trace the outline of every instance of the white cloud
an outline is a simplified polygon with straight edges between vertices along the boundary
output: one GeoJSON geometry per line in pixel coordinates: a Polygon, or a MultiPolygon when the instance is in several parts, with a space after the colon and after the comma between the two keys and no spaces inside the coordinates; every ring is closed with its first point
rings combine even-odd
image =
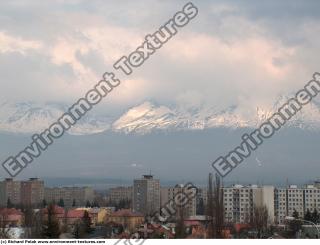
{"type": "Polygon", "coordinates": [[[42,47],[42,43],[38,41],[34,40],[29,40],[21,38],[22,37],[14,36],[10,35],[2,31],[2,33],[0,30],[0,53],[13,52],[17,52],[21,54],[25,55],[27,50],[38,50],[42,47]]]}
{"type": "MultiPolygon", "coordinates": [[[[249,12],[263,10],[253,10],[245,4],[203,1],[199,6],[199,16],[175,36],[129,77],[121,77],[122,83],[107,99],[108,107],[130,107],[145,100],[155,100],[161,103],[177,103],[191,106],[206,104],[213,106],[241,105],[244,109],[253,110],[257,105],[264,106],[271,105],[279,94],[289,92],[297,88],[314,72],[319,62],[316,52],[320,48],[318,25],[320,21],[313,16],[306,20],[301,18],[301,23],[290,33],[286,31],[281,35],[271,23],[275,22],[271,12],[263,12],[263,19],[254,19],[249,12]],[[301,40],[289,44],[287,40],[301,40]]],[[[142,43],[145,35],[153,32],[171,16],[181,5],[169,1],[162,4],[158,2],[146,3],[151,9],[148,13],[141,10],[144,1],[139,2],[139,6],[130,3],[131,8],[124,12],[125,4],[98,2],[73,1],[71,5],[63,1],[56,3],[39,1],[33,3],[31,7],[27,5],[4,5],[1,9],[10,9],[6,13],[7,19],[14,18],[21,8],[27,10],[17,21],[19,25],[10,26],[11,22],[2,19],[3,29],[0,33],[0,66],[10,67],[14,61],[21,73],[17,75],[10,69],[2,69],[1,98],[8,99],[15,91],[15,99],[59,101],[69,101],[81,96],[99,80],[103,72],[112,70],[112,64],[123,55],[127,55],[142,43]],[[27,17],[38,21],[25,23],[22,21],[27,17]],[[160,14],[154,11],[160,6],[160,14]],[[17,31],[25,27],[26,31],[17,31]],[[39,11],[49,9],[53,11],[39,11]]],[[[295,26],[291,20],[300,17],[291,14],[280,25],[295,26]]]]}

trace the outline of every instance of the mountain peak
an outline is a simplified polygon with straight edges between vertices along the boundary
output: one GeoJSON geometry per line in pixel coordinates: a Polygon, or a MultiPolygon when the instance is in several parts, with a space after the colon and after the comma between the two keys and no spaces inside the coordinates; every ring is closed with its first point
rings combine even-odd
{"type": "MultiPolygon", "coordinates": [[[[229,128],[241,128],[248,127],[255,128],[272,116],[285,101],[280,100],[271,108],[255,107],[257,108],[251,111],[242,109],[236,106],[231,106],[221,110],[204,106],[188,108],[184,106],[164,106],[148,101],[142,103],[131,108],[121,116],[115,119],[105,115],[96,115],[90,112],[73,127],[67,133],[80,135],[100,133],[110,130],[117,132],[142,134],[146,134],[155,131],[201,130],[220,127],[229,128]]],[[[6,102],[0,105],[0,131],[19,133],[35,133],[40,132],[45,129],[58,119],[69,108],[65,105],[52,103],[43,104],[29,103],[21,103],[11,104],[6,102]]],[[[286,124],[289,126],[297,127],[305,129],[319,129],[320,115],[320,104],[316,102],[306,106],[299,113],[286,124]]]]}

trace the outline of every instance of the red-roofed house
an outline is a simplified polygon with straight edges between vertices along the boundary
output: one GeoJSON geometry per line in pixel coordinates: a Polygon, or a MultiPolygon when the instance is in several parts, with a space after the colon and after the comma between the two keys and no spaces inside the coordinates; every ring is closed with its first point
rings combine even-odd
{"type": "Polygon", "coordinates": [[[125,228],[123,229],[127,229],[130,231],[135,231],[144,221],[144,215],[139,213],[133,212],[129,209],[122,209],[112,213],[112,214],[106,217],[106,223],[114,222],[114,223],[122,225],[125,228]]]}
{"type": "MultiPolygon", "coordinates": [[[[76,222],[81,221],[84,216],[84,215],[86,211],[87,210],[79,210],[75,209],[73,210],[69,210],[67,213],[66,220],[68,225],[74,225],[76,222]]],[[[92,219],[92,215],[88,212],[90,218],[92,219]]]]}
{"type": "MultiPolygon", "coordinates": [[[[54,207],[54,214],[57,219],[59,222],[60,226],[65,225],[63,224],[69,225],[73,225],[84,217],[84,212],[85,214],[86,210],[82,210],[74,209],[66,211],[65,209],[56,205],[54,207]]],[[[45,221],[47,219],[48,211],[48,209],[46,208],[42,210],[42,211],[44,219],[45,221]]],[[[89,211],[89,216],[92,220],[92,216],[89,211]]]]}
{"type": "Polygon", "coordinates": [[[0,222],[5,225],[14,226],[19,226],[23,224],[24,220],[24,214],[19,210],[12,208],[3,208],[1,209],[0,210],[0,222]]]}

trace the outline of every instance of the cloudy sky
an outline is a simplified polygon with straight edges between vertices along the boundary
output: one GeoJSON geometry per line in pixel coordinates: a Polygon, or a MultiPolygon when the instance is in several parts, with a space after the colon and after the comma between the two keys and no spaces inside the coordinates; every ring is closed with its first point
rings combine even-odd
{"type": "MultiPolygon", "coordinates": [[[[303,85],[319,67],[320,26],[319,17],[320,2],[315,0],[303,1],[290,0],[284,1],[205,1],[193,1],[199,10],[198,16],[183,29],[140,68],[136,69],[132,76],[121,76],[122,84],[100,107],[105,111],[120,111],[149,99],[162,104],[183,104],[189,106],[202,104],[219,107],[237,105],[244,110],[250,111],[258,106],[262,107],[271,105],[279,95],[290,93],[303,85]]],[[[102,72],[113,71],[112,64],[123,55],[127,55],[141,44],[146,34],[152,33],[174,15],[187,2],[183,1],[157,1],[153,0],[127,1],[99,1],[65,0],[47,1],[43,0],[21,1],[12,0],[0,2],[0,102],[9,101],[56,102],[71,103],[83,94],[100,79],[102,72]]]]}

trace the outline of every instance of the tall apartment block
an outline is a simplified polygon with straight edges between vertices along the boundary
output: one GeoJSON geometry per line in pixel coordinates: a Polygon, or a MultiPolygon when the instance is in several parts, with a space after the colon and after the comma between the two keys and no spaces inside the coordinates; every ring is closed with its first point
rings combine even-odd
{"type": "Polygon", "coordinates": [[[128,200],[132,201],[133,195],[133,187],[131,186],[127,186],[129,187],[119,187],[111,188],[110,191],[109,196],[109,200],[113,202],[118,203],[122,200],[128,200]]]}
{"type": "Polygon", "coordinates": [[[150,215],[160,210],[160,183],[159,179],[154,179],[152,175],[143,175],[143,178],[134,180],[133,193],[133,211],[138,212],[146,215],[150,214],[150,215]]]}
{"type": "Polygon", "coordinates": [[[16,204],[20,204],[21,202],[21,182],[19,181],[14,181],[13,179],[9,178],[8,178],[1,182],[0,183],[0,206],[6,206],[9,198],[11,203],[16,204]]]}
{"type": "Polygon", "coordinates": [[[318,183],[315,183],[315,185],[307,185],[301,188],[295,185],[291,185],[285,188],[275,188],[275,218],[277,223],[280,224],[284,223],[286,216],[292,216],[295,211],[299,213],[299,217],[303,218],[307,211],[313,212],[315,209],[320,212],[320,187],[318,183]]]}
{"type": "Polygon", "coordinates": [[[15,181],[12,179],[6,179],[0,183],[0,205],[3,206],[7,205],[8,198],[11,202],[11,203],[15,204],[32,205],[37,205],[41,203],[44,197],[44,182],[36,178],[31,178],[26,181],[15,181]]]}
{"type": "Polygon", "coordinates": [[[94,199],[94,192],[92,188],[93,187],[56,187],[54,188],[45,188],[45,192],[44,196],[45,200],[49,203],[54,201],[54,202],[58,203],[61,198],[64,202],[65,207],[70,207],[72,206],[74,201],[76,206],[85,206],[88,200],[91,203],[94,199]]]}
{"type": "Polygon", "coordinates": [[[21,202],[25,205],[36,205],[41,204],[44,199],[44,181],[37,178],[30,178],[29,180],[25,181],[21,181],[21,202]]]}
{"type": "Polygon", "coordinates": [[[274,212],[275,214],[274,205],[274,186],[262,186],[260,187],[256,185],[245,186],[239,185],[235,185],[231,187],[223,187],[223,199],[225,211],[225,221],[235,223],[248,223],[251,219],[254,213],[254,207],[264,206],[268,209],[269,217],[268,223],[274,223],[274,212]]]}
{"type": "MultiPolygon", "coordinates": [[[[183,185],[178,185],[174,187],[161,187],[161,207],[165,207],[166,204],[171,200],[175,200],[175,195],[176,197],[178,193],[182,193],[186,190],[183,187],[183,185]]],[[[196,214],[196,194],[195,197],[191,199],[189,199],[187,203],[184,207],[185,212],[185,216],[189,217],[191,216],[195,216],[196,214]]]]}

